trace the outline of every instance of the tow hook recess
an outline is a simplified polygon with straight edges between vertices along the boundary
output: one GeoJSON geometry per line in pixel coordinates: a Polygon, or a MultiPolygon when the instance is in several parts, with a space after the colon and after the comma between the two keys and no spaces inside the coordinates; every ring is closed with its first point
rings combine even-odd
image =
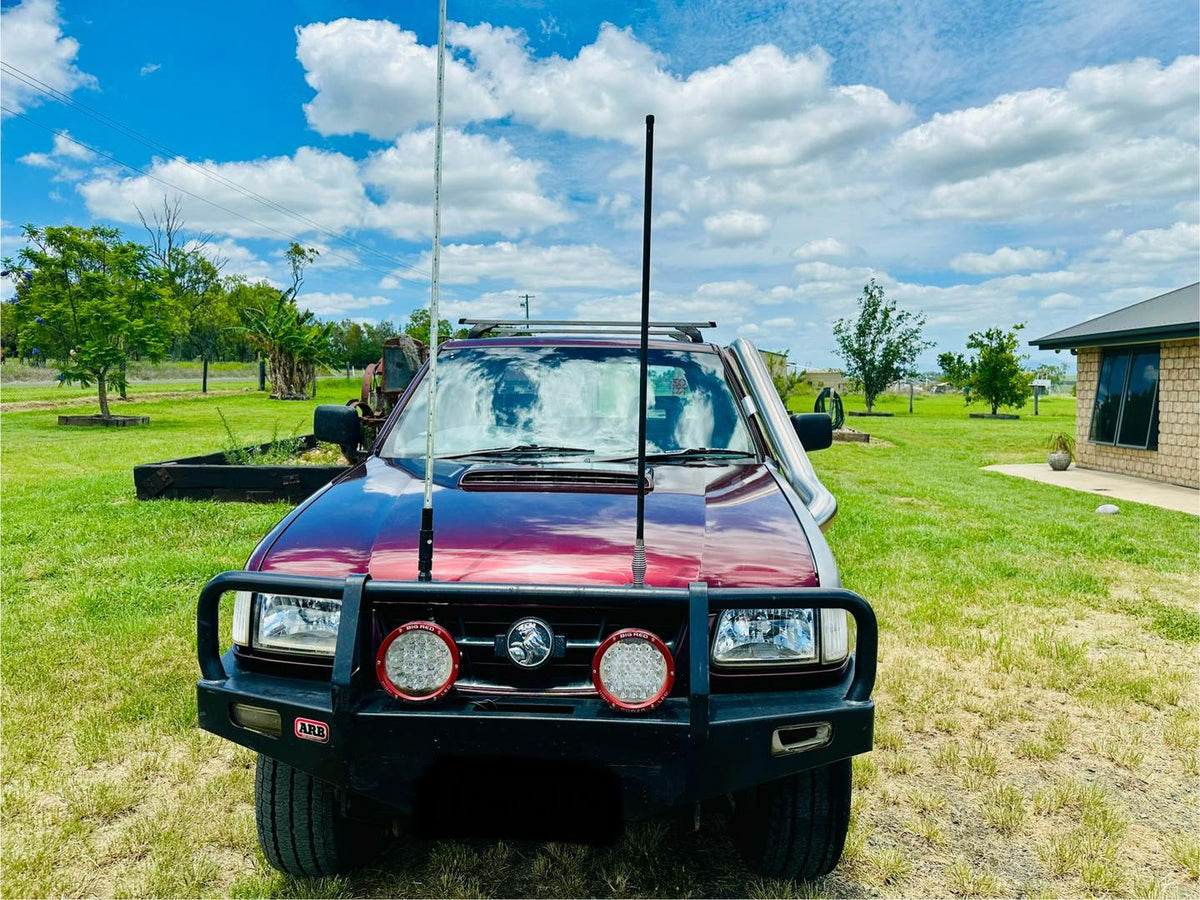
{"type": "Polygon", "coordinates": [[[771,750],[773,756],[790,755],[825,746],[830,743],[832,736],[832,724],[827,722],[777,728],[772,735],[771,750]]]}

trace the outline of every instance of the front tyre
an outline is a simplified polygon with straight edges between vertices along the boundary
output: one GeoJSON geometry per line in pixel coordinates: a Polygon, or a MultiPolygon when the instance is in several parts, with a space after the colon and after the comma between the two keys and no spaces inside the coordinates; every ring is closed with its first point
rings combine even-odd
{"type": "Polygon", "coordinates": [[[735,794],[732,827],[733,838],[748,867],[756,873],[767,877],[809,880],[825,875],[833,870],[841,857],[849,825],[851,792],[851,760],[847,759],[746,789],[735,794]]]}
{"type": "Polygon", "coordinates": [[[270,865],[283,872],[299,877],[318,877],[345,872],[357,865],[376,837],[365,824],[348,818],[343,814],[340,801],[333,786],[286,764],[260,754],[257,759],[255,783],[255,805],[257,832],[261,849],[270,865]]]}

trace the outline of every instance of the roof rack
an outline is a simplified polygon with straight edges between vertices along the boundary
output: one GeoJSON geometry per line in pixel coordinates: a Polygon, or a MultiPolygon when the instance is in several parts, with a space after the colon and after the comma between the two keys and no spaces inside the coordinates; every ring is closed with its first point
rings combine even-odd
{"type": "MultiPolygon", "coordinates": [[[[468,338],[538,335],[542,334],[585,335],[601,334],[606,335],[635,336],[640,335],[641,323],[634,321],[554,320],[507,320],[460,318],[459,325],[472,325],[468,338]]],[[[716,328],[716,322],[684,322],[650,321],[649,334],[664,335],[684,342],[703,343],[700,328],[716,328]]]]}

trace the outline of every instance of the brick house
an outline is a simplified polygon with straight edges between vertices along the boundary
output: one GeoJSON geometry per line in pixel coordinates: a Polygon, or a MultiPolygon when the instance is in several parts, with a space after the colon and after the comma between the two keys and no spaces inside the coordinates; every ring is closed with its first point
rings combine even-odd
{"type": "Polygon", "coordinates": [[[1069,349],[1077,358],[1076,459],[1082,467],[1150,478],[1200,488],[1200,282],[1115,311],[1029,342],[1042,350],[1069,349]]]}

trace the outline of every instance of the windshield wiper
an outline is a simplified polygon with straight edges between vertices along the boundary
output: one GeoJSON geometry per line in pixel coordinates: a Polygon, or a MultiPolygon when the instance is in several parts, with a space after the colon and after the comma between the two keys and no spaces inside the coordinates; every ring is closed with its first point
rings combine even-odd
{"type": "Polygon", "coordinates": [[[568,454],[589,454],[595,452],[591,449],[575,447],[533,444],[521,444],[508,447],[485,448],[462,453],[450,454],[438,457],[444,459],[454,459],[471,457],[547,455],[568,454]]]}
{"type": "MultiPolygon", "coordinates": [[[[646,457],[647,461],[654,461],[663,462],[679,460],[702,460],[744,458],[753,457],[753,452],[729,449],[690,448],[680,450],[663,452],[647,453],[646,457]]],[[[614,461],[636,461],[637,455],[620,457],[614,461]]]]}

